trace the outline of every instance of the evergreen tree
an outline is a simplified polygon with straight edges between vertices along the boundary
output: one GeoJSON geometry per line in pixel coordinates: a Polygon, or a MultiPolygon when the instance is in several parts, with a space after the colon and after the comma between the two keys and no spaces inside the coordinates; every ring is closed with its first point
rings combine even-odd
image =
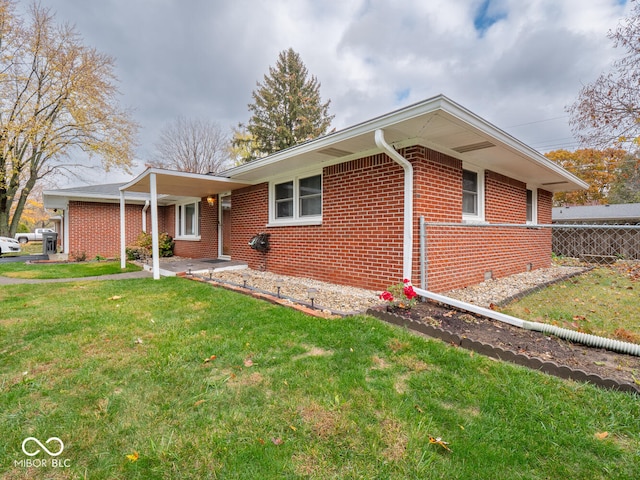
{"type": "MultiPolygon", "coordinates": [[[[249,104],[249,109],[252,115],[246,127],[242,125],[239,127],[248,133],[248,137],[253,143],[252,148],[244,149],[249,152],[244,161],[248,161],[268,155],[326,134],[330,126],[333,116],[328,115],[330,100],[322,104],[319,90],[320,85],[315,76],[308,77],[308,71],[298,54],[291,48],[280,53],[275,67],[269,67],[269,74],[264,76],[263,83],[257,82],[257,88],[252,94],[255,103],[249,104]]],[[[234,141],[235,147],[241,147],[242,139],[237,137],[234,141]]]]}

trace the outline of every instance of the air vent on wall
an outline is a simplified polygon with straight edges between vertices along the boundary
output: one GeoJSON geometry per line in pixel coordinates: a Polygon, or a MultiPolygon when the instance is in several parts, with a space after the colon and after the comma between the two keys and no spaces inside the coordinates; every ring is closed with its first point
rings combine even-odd
{"type": "Polygon", "coordinates": [[[453,148],[453,150],[459,153],[465,153],[478,150],[494,147],[495,145],[487,140],[483,142],[475,143],[453,148]]]}
{"type": "Polygon", "coordinates": [[[351,155],[353,152],[342,150],[335,148],[331,147],[319,151],[319,153],[327,155],[334,157],[341,157],[349,155],[351,155]]]}

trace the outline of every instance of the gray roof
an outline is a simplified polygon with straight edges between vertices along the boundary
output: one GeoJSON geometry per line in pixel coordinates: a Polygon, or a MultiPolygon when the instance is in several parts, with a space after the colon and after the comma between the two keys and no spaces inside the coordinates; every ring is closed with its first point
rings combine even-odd
{"type": "Polygon", "coordinates": [[[640,222],[640,203],[635,203],[631,204],[620,204],[606,205],[559,207],[552,208],[552,220],[555,222],[574,222],[578,221],[582,222],[589,221],[598,222],[607,221],[605,222],[618,221],[623,223],[636,222],[640,222]]]}

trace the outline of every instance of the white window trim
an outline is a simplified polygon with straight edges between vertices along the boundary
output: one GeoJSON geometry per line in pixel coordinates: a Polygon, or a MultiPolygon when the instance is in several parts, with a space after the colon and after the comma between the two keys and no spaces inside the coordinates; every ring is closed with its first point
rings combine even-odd
{"type": "Polygon", "coordinates": [[[175,204],[175,231],[176,235],[173,240],[192,241],[201,241],[200,230],[200,199],[192,199],[190,200],[181,202],[175,204]],[[195,226],[197,233],[194,235],[179,235],[179,232],[182,231],[181,226],[179,223],[180,221],[179,211],[180,207],[190,204],[195,204],[195,212],[196,222],[195,226]]]}
{"type": "MultiPolygon", "coordinates": [[[[462,212],[462,219],[463,223],[480,223],[485,222],[485,173],[484,169],[463,163],[463,169],[477,173],[478,193],[477,201],[478,200],[477,210],[478,210],[476,215],[466,213],[462,212]]],[[[462,186],[459,194],[462,196],[462,186]]]]}
{"type": "Polygon", "coordinates": [[[538,188],[527,185],[526,190],[532,191],[532,220],[527,220],[526,223],[532,225],[538,225],[538,188]]]}
{"type": "Polygon", "coordinates": [[[297,226],[322,225],[322,214],[311,216],[300,216],[299,211],[300,205],[299,184],[299,180],[315,176],[320,175],[321,179],[321,192],[322,206],[324,198],[324,188],[322,171],[314,170],[299,174],[293,177],[282,177],[272,181],[269,184],[269,222],[266,227],[285,226],[297,226]],[[275,197],[275,185],[293,181],[293,217],[281,218],[276,218],[275,197]]]}

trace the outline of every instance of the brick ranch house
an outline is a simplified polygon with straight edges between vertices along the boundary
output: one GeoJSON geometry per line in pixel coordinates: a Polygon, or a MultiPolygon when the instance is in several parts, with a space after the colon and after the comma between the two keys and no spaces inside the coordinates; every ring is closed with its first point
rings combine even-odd
{"type": "MultiPolygon", "coordinates": [[[[106,185],[44,192],[45,207],[64,210],[63,250],[72,256],[82,252],[89,258],[123,256],[125,245],[131,245],[142,230],[168,233],[175,238],[175,255],[196,258],[221,258],[245,262],[250,268],[379,290],[406,277],[436,293],[481,282],[489,272],[495,278],[551,265],[551,231],[535,228],[535,224],[551,224],[552,193],[588,188],[585,183],[513,137],[441,95],[223,172],[218,176],[149,169],[124,185],[106,185]],[[426,269],[419,261],[420,217],[427,223],[426,269]],[[269,234],[269,249],[265,253],[249,247],[249,241],[258,233],[269,234]],[[511,228],[512,224],[530,228],[511,228]]],[[[158,258],[154,259],[154,277],[159,278],[158,258]]]]}

